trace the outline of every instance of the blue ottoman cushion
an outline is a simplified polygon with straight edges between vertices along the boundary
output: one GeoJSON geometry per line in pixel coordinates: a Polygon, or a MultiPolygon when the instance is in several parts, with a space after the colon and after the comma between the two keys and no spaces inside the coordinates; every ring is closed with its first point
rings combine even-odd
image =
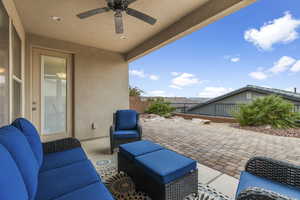
{"type": "Polygon", "coordinates": [[[243,191],[251,187],[257,187],[261,188],[278,193],[285,196],[296,199],[300,199],[300,190],[274,181],[264,178],[253,175],[250,173],[246,172],[242,172],[240,178],[240,180],[236,195],[237,196],[243,191]]]}
{"type": "Polygon", "coordinates": [[[166,184],[171,182],[183,176],[196,169],[197,165],[196,161],[179,154],[170,150],[164,149],[136,157],[135,160],[136,164],[144,169],[147,174],[151,176],[157,181],[161,184],[166,184]]]}
{"type": "Polygon", "coordinates": [[[38,132],[32,123],[26,119],[22,118],[17,118],[12,124],[13,126],[17,128],[23,133],[31,147],[34,154],[40,166],[42,165],[43,159],[43,149],[39,134],[38,132]]]}
{"type": "Polygon", "coordinates": [[[100,181],[100,178],[95,169],[89,160],[79,162],[59,168],[54,169],[43,172],[39,174],[39,182],[37,195],[35,200],[51,200],[59,197],[63,195],[85,187],[96,182],[100,181]]]}
{"type": "Polygon", "coordinates": [[[40,170],[40,172],[46,171],[48,170],[57,168],[72,164],[78,162],[85,160],[87,160],[87,157],[85,153],[82,148],[78,147],[79,148],[75,148],[68,150],[64,151],[55,153],[52,153],[44,155],[44,158],[42,166],[40,170]]]}
{"type": "Polygon", "coordinates": [[[143,141],[139,141],[120,145],[119,150],[119,152],[126,156],[130,159],[134,159],[135,157],[139,156],[156,151],[164,149],[163,147],[157,144],[150,141],[144,140],[143,141]]]}
{"type": "Polygon", "coordinates": [[[114,137],[114,138],[123,139],[135,138],[139,137],[139,135],[138,131],[134,130],[118,130],[120,131],[116,131],[113,133],[114,137]]]}
{"type": "Polygon", "coordinates": [[[111,194],[103,184],[104,183],[98,182],[91,184],[83,188],[79,189],[55,199],[56,200],[114,200],[114,199],[111,194]]]}
{"type": "Polygon", "coordinates": [[[137,112],[133,110],[118,110],[116,113],[116,126],[117,130],[127,130],[136,129],[137,125],[137,112]]]}

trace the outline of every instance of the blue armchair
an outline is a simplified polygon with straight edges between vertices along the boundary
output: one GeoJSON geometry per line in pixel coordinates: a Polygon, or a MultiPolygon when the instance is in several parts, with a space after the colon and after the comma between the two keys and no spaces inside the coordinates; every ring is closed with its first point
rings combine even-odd
{"type": "Polygon", "coordinates": [[[300,167],[287,163],[281,161],[277,161],[269,158],[259,157],[251,158],[246,165],[246,169],[241,174],[240,180],[236,196],[236,200],[291,200],[300,199],[300,167]]]}
{"type": "Polygon", "coordinates": [[[142,128],[139,123],[139,115],[136,111],[132,110],[118,110],[113,116],[113,124],[110,129],[110,134],[111,152],[112,155],[114,148],[118,147],[119,145],[127,143],[141,140],[142,136],[142,128]]]}

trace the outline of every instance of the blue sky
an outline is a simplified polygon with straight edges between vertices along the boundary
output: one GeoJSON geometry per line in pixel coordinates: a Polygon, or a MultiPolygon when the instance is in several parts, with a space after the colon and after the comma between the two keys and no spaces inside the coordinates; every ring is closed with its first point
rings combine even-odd
{"type": "Polygon", "coordinates": [[[259,1],[198,31],[184,37],[162,48],[131,63],[130,64],[130,85],[139,87],[145,91],[147,96],[174,96],[197,97],[213,97],[221,95],[229,91],[243,87],[249,84],[284,89],[289,89],[297,87],[300,92],[300,0],[260,0],[259,1]]]}

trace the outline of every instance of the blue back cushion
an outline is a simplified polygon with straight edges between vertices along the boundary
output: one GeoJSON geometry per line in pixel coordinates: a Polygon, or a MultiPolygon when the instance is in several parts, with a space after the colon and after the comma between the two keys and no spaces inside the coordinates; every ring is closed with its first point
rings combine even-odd
{"type": "Polygon", "coordinates": [[[133,110],[118,110],[116,114],[116,126],[117,130],[125,130],[136,129],[137,125],[137,112],[133,110]]]}
{"type": "Polygon", "coordinates": [[[20,119],[16,119],[12,124],[12,125],[20,130],[25,136],[27,140],[30,145],[32,150],[39,165],[40,166],[42,165],[43,161],[43,150],[42,145],[39,134],[37,130],[32,123],[27,120],[23,118],[18,118],[20,119]]]}
{"type": "Polygon", "coordinates": [[[3,145],[0,144],[0,178],[0,199],[3,200],[7,199],[8,200],[26,200],[28,199],[28,195],[23,179],[19,170],[10,154],[3,145]]]}
{"type": "Polygon", "coordinates": [[[23,178],[26,188],[28,192],[29,200],[34,200],[37,189],[38,175],[39,171],[39,167],[38,163],[26,138],[18,129],[13,126],[6,126],[1,128],[0,129],[0,142],[7,150],[11,155],[15,162],[23,178]]]}

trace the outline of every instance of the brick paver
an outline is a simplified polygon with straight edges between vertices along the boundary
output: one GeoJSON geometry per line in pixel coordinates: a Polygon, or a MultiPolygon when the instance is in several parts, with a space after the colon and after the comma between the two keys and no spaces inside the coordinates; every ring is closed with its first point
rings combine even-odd
{"type": "Polygon", "coordinates": [[[232,127],[228,124],[218,124],[202,125],[196,124],[189,120],[180,120],[169,119],[165,120],[159,120],[143,122],[143,133],[144,139],[148,139],[164,145],[166,147],[183,154],[196,160],[200,163],[209,167],[238,178],[241,170],[243,170],[247,160],[254,156],[265,156],[280,160],[287,161],[300,165],[300,139],[275,136],[244,130],[237,129],[232,127]]]}

